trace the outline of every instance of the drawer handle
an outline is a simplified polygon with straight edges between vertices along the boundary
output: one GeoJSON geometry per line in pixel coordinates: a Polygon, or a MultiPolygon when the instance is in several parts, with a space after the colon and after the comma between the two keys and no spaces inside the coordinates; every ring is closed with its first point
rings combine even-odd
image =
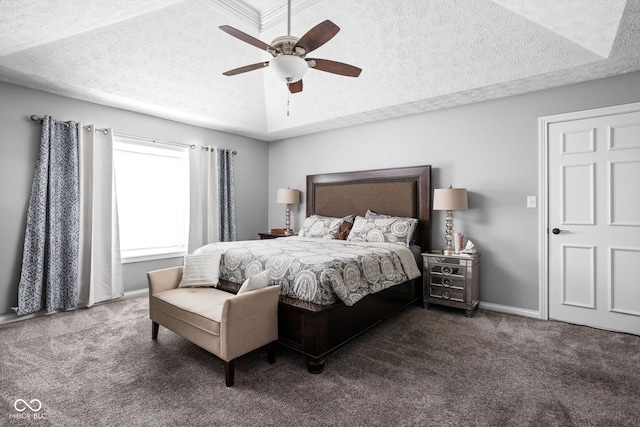
{"type": "Polygon", "coordinates": [[[453,273],[453,268],[448,266],[443,266],[441,269],[442,274],[447,275],[449,275],[453,273]]]}
{"type": "Polygon", "coordinates": [[[447,300],[449,300],[451,297],[451,292],[448,290],[446,290],[442,292],[442,297],[447,300]]]}
{"type": "Polygon", "coordinates": [[[442,281],[442,285],[445,287],[450,287],[452,284],[452,280],[448,278],[444,278],[442,281]]]}

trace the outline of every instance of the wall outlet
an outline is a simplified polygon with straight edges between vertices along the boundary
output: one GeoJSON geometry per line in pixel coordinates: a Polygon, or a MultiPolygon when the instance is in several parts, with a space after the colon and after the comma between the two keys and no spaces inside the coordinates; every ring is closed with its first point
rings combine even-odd
{"type": "Polygon", "coordinates": [[[537,201],[536,196],[527,196],[527,208],[536,208],[537,206],[537,201]]]}

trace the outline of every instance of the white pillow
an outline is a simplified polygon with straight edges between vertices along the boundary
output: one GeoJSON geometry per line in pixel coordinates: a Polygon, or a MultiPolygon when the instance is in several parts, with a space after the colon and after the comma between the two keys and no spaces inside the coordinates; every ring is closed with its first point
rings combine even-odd
{"type": "Polygon", "coordinates": [[[259,289],[265,288],[269,285],[270,277],[270,271],[271,270],[267,269],[262,272],[256,275],[251,276],[247,278],[238,291],[237,295],[259,289]]]}
{"type": "Polygon", "coordinates": [[[219,277],[221,253],[214,253],[192,254],[184,256],[184,266],[182,279],[178,287],[203,287],[216,286],[219,281],[219,277]]]}

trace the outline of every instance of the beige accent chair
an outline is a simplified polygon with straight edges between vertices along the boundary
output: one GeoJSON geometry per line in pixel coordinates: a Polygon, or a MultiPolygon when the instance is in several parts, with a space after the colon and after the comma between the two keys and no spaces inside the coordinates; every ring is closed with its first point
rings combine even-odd
{"type": "Polygon", "coordinates": [[[278,338],[278,305],[280,286],[272,286],[251,291],[238,295],[215,288],[202,287],[198,288],[178,287],[182,277],[183,266],[148,272],[150,318],[152,322],[152,339],[157,340],[159,325],[166,327],[184,338],[217,356],[225,362],[225,372],[226,386],[231,387],[234,382],[235,359],[249,352],[268,345],[268,363],[275,363],[275,342],[278,338]]]}

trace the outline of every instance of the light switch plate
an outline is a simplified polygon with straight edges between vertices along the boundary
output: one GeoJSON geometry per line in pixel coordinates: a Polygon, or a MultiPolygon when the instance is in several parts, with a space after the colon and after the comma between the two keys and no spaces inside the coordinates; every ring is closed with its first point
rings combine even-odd
{"type": "Polygon", "coordinates": [[[527,196],[527,208],[535,208],[537,207],[537,203],[536,196],[527,196]]]}

